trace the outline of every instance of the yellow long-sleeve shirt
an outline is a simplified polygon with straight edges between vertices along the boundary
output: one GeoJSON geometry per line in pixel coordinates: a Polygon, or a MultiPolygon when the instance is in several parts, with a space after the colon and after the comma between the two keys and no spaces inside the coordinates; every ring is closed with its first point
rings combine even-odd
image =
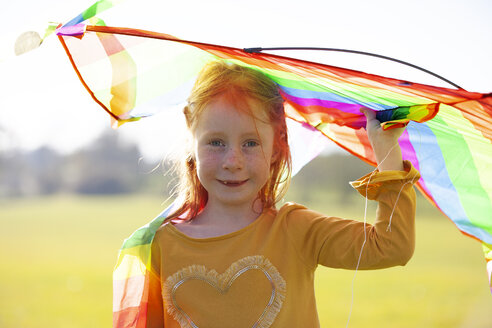
{"type": "Polygon", "coordinates": [[[356,268],[362,245],[367,238],[360,261],[359,269],[375,269],[405,264],[413,254],[414,242],[415,193],[412,184],[419,179],[419,175],[409,162],[405,162],[406,171],[387,171],[370,174],[352,183],[361,194],[379,202],[375,225],[365,225],[361,222],[325,216],[290,202],[278,210],[265,210],[253,223],[238,231],[214,238],[192,238],[184,234],[171,224],[165,224],[157,231],[152,246],[152,268],[149,297],[148,327],[319,327],[314,294],[314,272],[318,264],[330,267],[352,269],[356,268]]]}

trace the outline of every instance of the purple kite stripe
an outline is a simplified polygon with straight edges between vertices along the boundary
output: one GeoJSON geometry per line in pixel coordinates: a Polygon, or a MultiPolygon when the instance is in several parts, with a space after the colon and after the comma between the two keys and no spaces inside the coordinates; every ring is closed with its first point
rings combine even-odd
{"type": "Polygon", "coordinates": [[[83,35],[85,32],[86,25],[84,24],[76,24],[78,25],[63,26],[57,29],[56,30],[56,35],[75,36],[79,35],[83,35]]]}
{"type": "Polygon", "coordinates": [[[320,106],[326,108],[331,108],[340,110],[344,112],[354,114],[361,115],[360,108],[364,106],[357,104],[353,104],[334,101],[318,99],[316,98],[305,98],[297,97],[284,93],[284,97],[299,105],[304,106],[320,106]]]}
{"type": "MultiPolygon", "coordinates": [[[[417,158],[413,145],[410,141],[410,137],[406,128],[399,140],[400,147],[402,150],[403,160],[409,160],[420,173],[420,164],[417,158]]],[[[421,187],[429,197],[433,198],[432,197],[423,179],[419,179],[419,183],[421,187]]],[[[409,126],[417,123],[410,121],[409,126]]]]}
{"type": "Polygon", "coordinates": [[[297,89],[279,85],[280,89],[285,93],[291,96],[300,98],[317,99],[337,102],[357,105],[367,107],[375,110],[379,110],[390,109],[396,107],[396,105],[386,105],[378,103],[370,102],[356,101],[352,98],[342,96],[332,92],[326,91],[316,91],[301,89],[297,89]]]}

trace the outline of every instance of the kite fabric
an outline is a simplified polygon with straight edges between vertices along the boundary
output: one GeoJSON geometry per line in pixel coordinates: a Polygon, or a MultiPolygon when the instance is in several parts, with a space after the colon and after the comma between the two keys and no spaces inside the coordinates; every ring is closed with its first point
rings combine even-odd
{"type": "MultiPolygon", "coordinates": [[[[311,132],[321,133],[352,154],[372,165],[377,164],[365,130],[365,117],[359,110],[364,107],[374,110],[385,128],[396,126],[408,126],[399,140],[404,160],[410,160],[423,176],[417,184],[420,191],[464,233],[483,243],[490,280],[492,272],[492,95],[420,84],[291,58],[262,53],[252,53],[239,49],[183,40],[164,34],[133,29],[102,26],[79,25],[58,28],[57,34],[83,84],[96,102],[110,115],[115,126],[149,116],[173,106],[185,103],[198,73],[207,62],[221,60],[249,67],[262,72],[276,83],[285,101],[285,110],[289,119],[308,127],[311,132]]],[[[149,224],[134,233],[123,245],[114,274],[114,327],[145,327],[147,284],[151,242],[155,231],[170,210],[166,211],[149,224]]]]}

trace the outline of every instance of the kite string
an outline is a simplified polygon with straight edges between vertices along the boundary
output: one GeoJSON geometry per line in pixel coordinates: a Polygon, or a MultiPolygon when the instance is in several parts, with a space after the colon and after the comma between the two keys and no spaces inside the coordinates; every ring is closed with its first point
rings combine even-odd
{"type": "Polygon", "coordinates": [[[409,184],[413,185],[415,182],[415,178],[417,177],[417,173],[415,173],[413,177],[408,181],[403,184],[400,189],[391,212],[388,224],[386,231],[392,232],[391,231],[391,224],[393,215],[396,208],[396,204],[397,204],[400,197],[402,191],[405,186],[405,185],[409,184]]]}
{"type": "MultiPolygon", "coordinates": [[[[348,327],[350,322],[351,316],[353,310],[354,298],[354,292],[355,280],[360,264],[364,247],[367,241],[367,232],[366,228],[367,224],[367,219],[368,197],[368,191],[369,185],[373,176],[378,170],[380,166],[387,158],[393,150],[398,144],[397,141],[390,149],[386,155],[371,173],[366,184],[365,193],[365,197],[364,214],[363,223],[364,239],[360,251],[357,263],[353,277],[351,285],[351,300],[350,305],[349,312],[346,324],[346,328],[348,327]]],[[[392,216],[395,208],[396,208],[396,202],[395,202],[390,218],[390,222],[387,229],[390,227],[391,221],[392,216]]],[[[407,184],[405,183],[400,190],[397,200],[398,200],[400,194],[403,188],[407,184]]]]}
{"type": "MultiPolygon", "coordinates": [[[[353,310],[354,296],[354,292],[355,280],[360,264],[362,253],[367,240],[366,224],[367,222],[368,188],[370,181],[378,168],[384,162],[391,152],[398,144],[398,141],[388,152],[381,162],[376,167],[369,177],[368,181],[366,185],[365,199],[364,216],[364,239],[359,255],[351,286],[351,300],[349,313],[346,324],[346,328],[348,327],[350,322],[351,316],[353,310]]],[[[388,225],[386,231],[391,231],[391,224],[393,215],[398,201],[401,193],[406,184],[412,183],[413,184],[418,175],[417,171],[412,178],[408,181],[402,185],[399,192],[394,205],[390,216],[388,225]]],[[[420,148],[422,145],[422,135],[418,125],[412,125],[417,133],[418,137],[418,144],[420,148]]]]}
{"type": "MultiPolygon", "coordinates": [[[[390,216],[388,225],[386,231],[391,231],[391,224],[393,215],[398,201],[402,191],[405,185],[410,184],[412,184],[413,185],[418,174],[417,171],[412,178],[408,181],[403,184],[399,192],[395,201],[395,205],[394,205],[390,216]]],[[[422,144],[422,137],[419,129],[417,127],[416,130],[418,132],[419,138],[419,146],[423,145],[422,144]]]]}

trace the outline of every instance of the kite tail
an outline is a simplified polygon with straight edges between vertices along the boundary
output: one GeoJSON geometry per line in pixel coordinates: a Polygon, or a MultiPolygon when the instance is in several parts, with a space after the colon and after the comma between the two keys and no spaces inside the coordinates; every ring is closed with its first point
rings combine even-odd
{"type": "Polygon", "coordinates": [[[123,2],[125,0],[99,0],[75,17],[68,22],[62,26],[65,27],[74,26],[83,22],[106,10],[111,8],[116,5],[123,2]]]}
{"type": "Polygon", "coordinates": [[[113,328],[146,328],[151,264],[151,245],[157,229],[161,226],[164,221],[174,209],[174,205],[172,204],[167,208],[148,224],[140,228],[125,240],[119,252],[118,259],[113,274],[113,328]]]}

